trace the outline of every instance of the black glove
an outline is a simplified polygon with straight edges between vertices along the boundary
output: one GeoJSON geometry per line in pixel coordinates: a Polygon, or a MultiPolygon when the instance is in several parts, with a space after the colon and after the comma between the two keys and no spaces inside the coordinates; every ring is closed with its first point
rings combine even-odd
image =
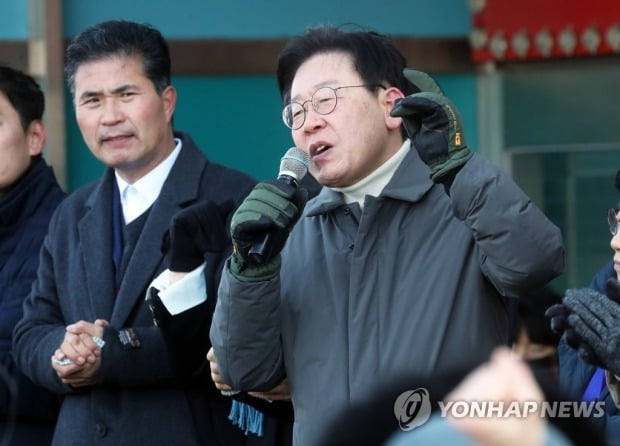
{"type": "Polygon", "coordinates": [[[170,270],[177,272],[189,272],[201,265],[204,261],[204,253],[209,252],[222,252],[231,246],[227,226],[228,218],[231,214],[235,204],[231,200],[220,204],[210,201],[203,201],[183,209],[172,217],[169,229],[164,237],[162,251],[167,254],[170,270]]]}
{"type": "Polygon", "coordinates": [[[550,321],[551,330],[555,333],[562,336],[563,335],[568,345],[575,349],[579,348],[583,341],[570,326],[568,322],[568,316],[570,315],[570,311],[566,305],[559,303],[551,306],[546,310],[545,315],[550,321]]]}
{"type": "Polygon", "coordinates": [[[545,311],[545,316],[549,319],[550,323],[550,327],[553,332],[559,335],[563,335],[565,331],[568,327],[568,319],[569,311],[567,307],[562,303],[558,303],[551,306],[545,311]]]}
{"type": "Polygon", "coordinates": [[[572,348],[577,351],[582,360],[599,368],[603,365],[590,346],[586,343],[583,340],[568,323],[568,318],[571,312],[565,304],[559,303],[551,306],[546,310],[545,315],[550,321],[551,330],[555,333],[562,336],[566,343],[572,348]]]}
{"type": "Polygon", "coordinates": [[[409,137],[424,163],[428,165],[431,171],[431,179],[435,182],[441,182],[463,166],[473,155],[467,146],[463,132],[463,127],[460,115],[455,106],[442,94],[440,89],[434,81],[422,78],[417,74],[408,73],[406,69],[405,74],[417,86],[431,90],[413,94],[396,102],[395,106],[391,111],[391,116],[403,117],[403,124],[409,137]]]}
{"type": "Polygon", "coordinates": [[[255,281],[266,280],[275,276],[280,266],[280,252],[284,246],[291,230],[301,215],[307,200],[307,191],[302,188],[296,188],[282,181],[272,180],[257,184],[234,214],[231,223],[231,230],[233,245],[233,254],[231,258],[231,272],[241,281],[255,281]],[[250,248],[261,241],[268,232],[270,236],[270,249],[263,264],[259,265],[253,263],[249,255],[250,248]]]}
{"type": "Polygon", "coordinates": [[[568,323],[592,350],[603,367],[609,370],[616,375],[620,375],[620,285],[616,279],[612,278],[607,280],[606,288],[607,296],[590,289],[568,290],[563,302],[571,312],[568,317],[568,323]]]}

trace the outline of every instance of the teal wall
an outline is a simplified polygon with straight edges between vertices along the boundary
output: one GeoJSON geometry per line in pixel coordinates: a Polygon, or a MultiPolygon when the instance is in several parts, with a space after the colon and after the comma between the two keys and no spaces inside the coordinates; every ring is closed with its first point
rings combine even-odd
{"type": "MultiPolygon", "coordinates": [[[[69,39],[84,28],[104,20],[121,18],[154,24],[168,39],[223,38],[253,39],[280,38],[298,34],[306,27],[323,23],[356,25],[396,36],[423,37],[464,37],[470,32],[470,18],[466,0],[388,0],[382,3],[372,0],[314,0],[311,5],[281,0],[258,2],[254,0],[239,0],[231,2],[202,0],[177,0],[172,8],[168,0],[109,0],[103,1],[63,0],[63,34],[69,39]]],[[[276,175],[280,156],[292,143],[289,132],[280,120],[281,106],[274,76],[195,77],[175,76],[172,81],[180,93],[174,120],[176,128],[190,132],[198,144],[211,159],[245,171],[258,179],[265,179],[276,175]]],[[[67,156],[68,190],[72,191],[100,176],[103,168],[85,146],[75,122],[72,101],[67,92],[67,156]]],[[[469,73],[437,76],[440,83],[462,112],[470,146],[476,147],[476,89],[475,76],[469,73]]],[[[2,0],[3,6],[0,15],[0,39],[26,39],[28,35],[28,0],[2,0]]]]}
{"type": "Polygon", "coordinates": [[[469,14],[466,0],[386,0],[382,2],[374,0],[314,0],[310,3],[281,0],[258,1],[254,0],[217,1],[207,0],[179,0],[172,2],[165,0],[108,0],[104,1],[64,0],[65,35],[72,36],[84,27],[109,18],[121,18],[152,23],[169,38],[199,37],[203,38],[218,37],[236,38],[279,37],[297,34],[307,26],[328,22],[334,24],[353,23],[373,27],[383,32],[411,36],[455,36],[466,35],[469,30],[469,14]]]}
{"type": "MultiPolygon", "coordinates": [[[[298,33],[306,27],[328,22],[336,25],[351,23],[372,27],[395,35],[416,36],[462,36],[468,34],[470,26],[467,0],[387,0],[381,3],[374,0],[315,0],[310,4],[280,0],[259,1],[253,0],[218,1],[208,0],[178,0],[174,2],[167,0],[63,0],[64,36],[71,37],[85,27],[103,20],[120,18],[150,23],[157,27],[169,38],[257,38],[290,36],[298,33]]],[[[0,16],[0,39],[25,39],[28,35],[28,0],[2,0],[0,16]]]]}
{"type": "Polygon", "coordinates": [[[20,40],[28,38],[28,0],[2,0],[0,8],[0,39],[9,40],[20,40]]]}

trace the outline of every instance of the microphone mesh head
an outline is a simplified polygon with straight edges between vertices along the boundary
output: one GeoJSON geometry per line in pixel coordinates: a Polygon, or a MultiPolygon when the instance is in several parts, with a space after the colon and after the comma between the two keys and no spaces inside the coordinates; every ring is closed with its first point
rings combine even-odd
{"type": "Polygon", "coordinates": [[[287,175],[293,178],[297,181],[300,181],[306,174],[308,170],[309,160],[309,154],[302,150],[296,147],[291,147],[284,155],[281,159],[280,165],[279,176],[287,175]]]}

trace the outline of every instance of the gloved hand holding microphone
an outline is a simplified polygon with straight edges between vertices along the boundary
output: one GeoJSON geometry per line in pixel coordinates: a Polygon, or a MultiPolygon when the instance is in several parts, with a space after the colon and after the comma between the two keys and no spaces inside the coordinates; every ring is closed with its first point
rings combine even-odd
{"type": "Polygon", "coordinates": [[[305,206],[308,194],[306,190],[297,186],[299,182],[308,171],[309,155],[301,149],[294,147],[288,150],[281,160],[278,179],[259,183],[234,213],[231,224],[231,232],[233,244],[233,252],[230,262],[231,273],[239,280],[247,282],[269,280],[277,274],[281,263],[280,252],[284,246],[290,232],[301,215],[305,206]]]}

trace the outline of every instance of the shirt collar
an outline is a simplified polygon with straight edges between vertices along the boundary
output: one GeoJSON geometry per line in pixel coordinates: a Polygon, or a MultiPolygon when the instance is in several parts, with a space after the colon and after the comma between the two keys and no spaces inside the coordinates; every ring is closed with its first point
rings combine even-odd
{"type": "Polygon", "coordinates": [[[115,176],[119,190],[126,224],[128,223],[152,205],[159,195],[164,183],[174,164],[179,154],[183,144],[179,138],[175,138],[176,145],[172,152],[160,163],[152,170],[131,185],[121,178],[119,174],[115,170],[115,176]],[[137,203],[129,204],[126,201],[128,188],[133,188],[135,193],[132,195],[140,197],[139,208],[140,212],[129,212],[127,208],[129,206],[135,207],[137,203]]]}

